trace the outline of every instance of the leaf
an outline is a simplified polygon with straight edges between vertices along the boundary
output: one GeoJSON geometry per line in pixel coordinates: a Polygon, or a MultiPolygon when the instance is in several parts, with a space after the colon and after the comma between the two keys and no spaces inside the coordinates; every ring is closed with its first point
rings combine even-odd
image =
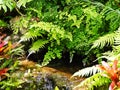
{"type": "Polygon", "coordinates": [[[5,72],[6,74],[9,69],[7,68],[3,68],[5,69],[1,69],[0,72],[0,76],[5,75],[5,72]]]}
{"type": "Polygon", "coordinates": [[[7,67],[12,61],[12,59],[8,59],[10,60],[5,60],[4,62],[0,67],[0,69],[7,67]]]}
{"type": "Polygon", "coordinates": [[[113,45],[114,43],[115,33],[112,33],[105,35],[101,37],[97,40],[95,40],[92,47],[91,46],[92,49],[98,47],[102,49],[104,46],[113,45]]]}
{"type": "Polygon", "coordinates": [[[59,89],[56,85],[54,90],[59,90],[59,89]]]}
{"type": "Polygon", "coordinates": [[[17,3],[17,7],[20,8],[21,6],[25,7],[28,2],[32,1],[33,0],[19,0],[17,3]]]}
{"type": "Polygon", "coordinates": [[[32,44],[32,46],[29,50],[29,52],[35,52],[39,51],[39,49],[44,47],[46,43],[47,44],[49,41],[48,40],[40,39],[36,41],[32,44]]]}
{"type": "Polygon", "coordinates": [[[117,65],[118,64],[118,60],[114,60],[112,67],[112,68],[115,72],[118,68],[117,65]]]}
{"type": "Polygon", "coordinates": [[[2,20],[0,20],[0,27],[7,27],[7,23],[2,20]]]}
{"type": "Polygon", "coordinates": [[[87,67],[78,71],[74,73],[72,77],[76,76],[83,77],[87,77],[95,74],[99,72],[101,72],[101,71],[98,67],[94,66],[90,67],[87,67]]]}
{"type": "Polygon", "coordinates": [[[37,38],[38,36],[42,36],[42,34],[41,34],[39,29],[33,30],[35,29],[30,29],[29,31],[24,34],[21,38],[21,41],[27,41],[31,39],[37,38]]]}
{"type": "Polygon", "coordinates": [[[11,10],[9,11],[12,11],[14,7],[12,3],[10,2],[6,2],[6,6],[11,10]]]}
{"type": "Polygon", "coordinates": [[[115,82],[112,81],[112,82],[109,87],[109,90],[114,90],[115,85],[116,86],[115,82]]]}
{"type": "Polygon", "coordinates": [[[3,5],[2,6],[3,9],[6,13],[7,11],[7,6],[3,5]]]}
{"type": "MultiPolygon", "coordinates": [[[[76,90],[76,88],[80,88],[83,87],[88,88],[85,90],[94,90],[94,86],[95,87],[105,86],[110,83],[110,79],[107,78],[101,75],[101,73],[99,73],[92,75],[92,76],[87,78],[81,82],[80,81],[80,85],[79,83],[78,85],[74,87],[74,90],[76,90]]],[[[81,88],[81,90],[82,90],[82,89],[81,88]]]]}

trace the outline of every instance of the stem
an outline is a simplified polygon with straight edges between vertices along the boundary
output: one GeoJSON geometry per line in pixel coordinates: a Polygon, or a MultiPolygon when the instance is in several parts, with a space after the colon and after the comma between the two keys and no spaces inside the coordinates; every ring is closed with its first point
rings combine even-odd
{"type": "Polygon", "coordinates": [[[22,16],[26,16],[25,15],[21,13],[17,7],[15,7],[16,11],[22,16]]]}

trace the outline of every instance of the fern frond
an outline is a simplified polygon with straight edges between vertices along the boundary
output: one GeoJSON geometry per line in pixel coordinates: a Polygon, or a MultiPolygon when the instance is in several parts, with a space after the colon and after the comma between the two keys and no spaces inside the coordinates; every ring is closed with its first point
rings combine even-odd
{"type": "Polygon", "coordinates": [[[0,10],[3,9],[6,13],[8,10],[9,8],[11,12],[15,6],[15,2],[14,4],[13,0],[1,0],[0,3],[0,10]]]}
{"type": "Polygon", "coordinates": [[[110,46],[114,44],[115,33],[111,33],[106,35],[105,35],[101,37],[93,43],[93,46],[91,47],[92,49],[95,48],[100,47],[98,48],[103,48],[105,46],[111,45],[110,46]]]}
{"type": "Polygon", "coordinates": [[[62,56],[62,48],[57,48],[59,47],[55,48],[51,50],[50,50],[45,54],[44,59],[42,63],[42,66],[44,66],[48,64],[51,60],[56,58],[60,59],[62,56]]]}
{"type": "MultiPolygon", "coordinates": [[[[35,22],[32,26],[31,24],[31,28],[35,29],[34,28],[38,29],[38,30],[39,33],[37,34],[40,34],[40,30],[44,30],[43,31],[48,33],[48,36],[51,41],[54,40],[56,40],[58,45],[59,43],[60,45],[60,38],[61,40],[66,39],[70,39],[68,40],[72,41],[72,34],[71,33],[64,30],[65,29],[60,27],[60,26],[52,24],[53,23],[45,22],[41,22],[43,21],[36,23],[35,22]]],[[[33,31],[35,31],[38,32],[36,30],[33,31]]],[[[36,36],[37,36],[37,35],[36,34],[36,36]]]]}
{"type": "Polygon", "coordinates": [[[39,49],[44,47],[46,43],[47,44],[49,41],[48,40],[40,39],[36,41],[32,44],[32,46],[29,50],[29,52],[35,52],[39,51],[39,49]]]}
{"type": "Polygon", "coordinates": [[[88,67],[80,70],[75,73],[74,73],[72,77],[76,76],[83,77],[87,77],[95,74],[99,72],[101,72],[101,71],[98,67],[94,66],[90,67],[88,67]]]}
{"type": "Polygon", "coordinates": [[[2,20],[0,20],[0,27],[7,27],[7,23],[2,20]]]}
{"type": "Polygon", "coordinates": [[[114,33],[116,34],[114,43],[116,44],[114,45],[120,45],[120,26],[117,31],[114,33]]]}
{"type": "MultiPolygon", "coordinates": [[[[111,81],[110,80],[109,78],[102,76],[102,74],[100,73],[96,73],[98,74],[95,74],[92,76],[88,78],[83,81],[78,85],[75,87],[74,86],[74,90],[76,90],[76,88],[86,87],[87,89],[88,90],[94,90],[95,87],[99,87],[108,85],[111,81]]],[[[78,88],[77,90],[79,90],[78,88]]]]}
{"type": "Polygon", "coordinates": [[[23,48],[24,46],[23,45],[21,46],[16,48],[10,51],[10,54],[11,52],[13,56],[14,55],[22,56],[24,52],[23,48]]]}
{"type": "Polygon", "coordinates": [[[106,7],[102,10],[101,14],[106,17],[104,18],[108,21],[110,21],[110,28],[113,32],[115,30],[119,27],[120,23],[119,25],[120,19],[120,11],[118,9],[114,9],[108,6],[104,6],[106,7]]]}
{"type": "Polygon", "coordinates": [[[29,31],[24,34],[25,35],[21,37],[21,41],[28,41],[28,40],[37,38],[38,36],[42,36],[42,35],[38,29],[34,30],[35,29],[30,29],[29,31]]]}

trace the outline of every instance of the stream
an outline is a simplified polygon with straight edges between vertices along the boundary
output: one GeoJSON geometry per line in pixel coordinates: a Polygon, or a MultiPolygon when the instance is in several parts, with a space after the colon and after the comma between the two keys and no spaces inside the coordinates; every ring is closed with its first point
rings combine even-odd
{"type": "MultiPolygon", "coordinates": [[[[22,78],[23,76],[25,80],[26,78],[26,82],[22,84],[22,88],[16,90],[73,90],[73,87],[77,85],[82,81],[85,79],[83,78],[76,77],[72,78],[71,79],[72,74],[81,68],[77,67],[78,66],[65,67],[67,66],[56,66],[58,67],[51,66],[47,66],[39,68],[36,69],[34,65],[30,67],[31,69],[31,71],[29,71],[29,68],[27,71],[26,66],[28,65],[24,65],[21,67],[26,68],[22,70],[22,73],[24,70],[25,74],[27,72],[29,76],[25,76],[25,78],[23,74],[22,78]],[[26,67],[23,67],[24,66],[26,67]]],[[[32,62],[30,61],[28,61],[27,64],[32,65],[32,62]]],[[[21,73],[21,71],[19,72],[21,73]]]]}

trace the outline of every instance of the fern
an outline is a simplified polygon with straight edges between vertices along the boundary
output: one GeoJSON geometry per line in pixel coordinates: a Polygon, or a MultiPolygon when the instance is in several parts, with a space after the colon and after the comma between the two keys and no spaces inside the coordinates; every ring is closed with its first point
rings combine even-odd
{"type": "Polygon", "coordinates": [[[0,27],[7,27],[9,25],[7,23],[2,20],[0,20],[0,27]]]}
{"type": "MultiPolygon", "coordinates": [[[[49,44],[48,46],[45,44],[41,44],[45,46],[45,48],[56,46],[56,47],[60,45],[65,48],[62,50],[66,50],[63,52],[68,52],[75,51],[75,55],[77,53],[83,56],[84,58],[84,55],[88,50],[90,48],[93,41],[100,36],[104,35],[106,33],[111,33],[110,34],[103,38],[98,38],[102,41],[96,41],[93,45],[92,49],[96,47],[98,47],[102,48],[107,45],[113,45],[115,39],[114,35],[110,32],[113,31],[119,26],[119,10],[111,7],[106,4],[102,4],[102,3],[96,1],[86,0],[77,1],[75,0],[70,2],[68,1],[64,1],[52,0],[54,1],[41,0],[40,2],[37,0],[31,1],[33,2],[28,3],[27,14],[26,16],[32,18],[27,21],[27,27],[23,28],[23,32],[25,29],[26,31],[22,38],[21,37],[21,41],[27,41],[29,40],[33,42],[32,45],[34,46],[33,43],[40,39],[47,40],[48,40],[49,44]],[[33,18],[36,18],[40,20],[33,20],[33,18]]],[[[50,56],[56,57],[56,53],[51,53],[52,51],[48,50],[49,54],[47,54],[47,57],[50,56]]],[[[40,46],[39,46],[34,47],[34,51],[38,51],[40,46]]],[[[86,61],[94,59],[88,55],[87,54],[88,59],[86,61]]],[[[93,51],[91,52],[95,54],[93,55],[100,53],[97,51],[93,51]]],[[[21,4],[21,5],[25,6],[27,4],[21,4]]],[[[21,29],[18,26],[18,30],[21,29]]],[[[47,58],[48,60],[53,58],[47,58]]],[[[32,52],[30,49],[29,53],[32,52]]],[[[21,0],[22,3],[23,0],[21,0]]]]}
{"type": "Polygon", "coordinates": [[[1,0],[0,3],[0,10],[3,9],[6,13],[8,10],[8,8],[11,12],[15,7],[18,12],[19,12],[17,8],[19,8],[23,6],[24,8],[26,4],[27,3],[31,1],[33,0],[17,0],[19,1],[11,0],[1,0]]]}
{"type": "Polygon", "coordinates": [[[98,67],[94,66],[90,67],[88,67],[80,70],[74,73],[73,76],[73,77],[76,76],[83,77],[87,77],[95,74],[99,72],[101,72],[101,71],[98,67]]]}
{"type": "Polygon", "coordinates": [[[38,37],[38,36],[42,36],[42,35],[39,30],[40,29],[33,30],[35,29],[30,29],[29,31],[24,34],[21,38],[21,41],[29,41],[30,39],[34,39],[38,37]]]}
{"type": "Polygon", "coordinates": [[[114,43],[115,33],[112,33],[105,35],[101,37],[93,43],[93,46],[91,47],[92,49],[98,47],[102,49],[105,45],[106,46],[110,45],[110,46],[114,45],[114,43]]]}
{"type": "Polygon", "coordinates": [[[110,27],[111,31],[117,30],[116,29],[119,27],[120,23],[119,25],[120,17],[120,12],[117,8],[117,10],[114,10],[114,9],[107,6],[106,6],[101,13],[104,17],[105,15],[105,19],[108,21],[110,21],[110,27]]]}
{"type": "Polygon", "coordinates": [[[86,89],[87,90],[94,90],[95,87],[99,87],[108,85],[111,81],[110,80],[110,79],[103,76],[102,75],[101,73],[96,73],[98,74],[95,74],[92,76],[88,78],[83,81],[78,85],[75,87],[74,86],[74,90],[76,90],[76,88],[78,88],[85,87],[86,89]]]}
{"type": "Polygon", "coordinates": [[[43,66],[47,65],[50,61],[56,59],[54,58],[59,58],[59,60],[62,56],[62,48],[57,47],[59,48],[55,48],[51,47],[53,48],[48,47],[49,49],[47,50],[49,50],[44,56],[43,62],[42,65],[43,66]]]}
{"type": "Polygon", "coordinates": [[[2,8],[5,12],[9,11],[7,9],[9,8],[11,12],[15,6],[15,4],[13,0],[1,0],[0,3],[0,11],[2,8]]]}
{"type": "Polygon", "coordinates": [[[47,44],[49,41],[48,40],[38,39],[38,40],[34,42],[29,50],[29,52],[37,52],[39,49],[44,47],[46,43],[47,44]]]}
{"type": "Polygon", "coordinates": [[[57,40],[57,39],[61,38],[61,39],[64,38],[64,39],[67,38],[72,41],[72,36],[70,32],[67,32],[64,29],[59,27],[59,26],[53,24],[48,22],[38,22],[37,24],[33,24],[31,27],[36,27],[49,33],[48,35],[50,35],[49,37],[51,36],[50,40],[54,39],[54,40],[57,40]],[[51,35],[51,34],[53,34],[51,35]]]}
{"type": "Polygon", "coordinates": [[[23,6],[23,7],[27,7],[26,6],[27,3],[33,1],[31,0],[18,0],[17,3],[17,7],[19,8],[23,6]]]}
{"type": "Polygon", "coordinates": [[[31,48],[29,49],[29,53],[28,57],[31,53],[34,53],[38,51],[39,51],[39,49],[44,47],[48,42],[49,44],[50,45],[45,48],[49,47],[48,48],[48,52],[46,52],[45,56],[44,54],[44,59],[42,65],[46,65],[47,64],[53,59],[57,58],[61,58],[62,52],[63,49],[59,48],[63,41],[66,40],[72,41],[72,37],[71,33],[64,30],[64,28],[59,27],[61,26],[55,25],[49,22],[45,22],[41,21],[42,22],[35,22],[32,24],[30,24],[30,25],[28,29],[29,29],[21,38],[20,42],[23,41],[27,41],[32,40],[33,42],[31,48]]]}
{"type": "Polygon", "coordinates": [[[115,42],[114,40],[115,45],[120,45],[120,26],[117,31],[114,33],[116,34],[115,37],[115,42]]]}
{"type": "Polygon", "coordinates": [[[108,45],[113,47],[113,51],[110,53],[119,54],[120,50],[119,52],[120,38],[120,28],[118,28],[118,30],[110,34],[105,35],[101,37],[93,43],[93,47],[92,45],[91,49],[95,48],[99,48],[98,47],[102,49],[104,46],[108,46],[108,45]]]}

